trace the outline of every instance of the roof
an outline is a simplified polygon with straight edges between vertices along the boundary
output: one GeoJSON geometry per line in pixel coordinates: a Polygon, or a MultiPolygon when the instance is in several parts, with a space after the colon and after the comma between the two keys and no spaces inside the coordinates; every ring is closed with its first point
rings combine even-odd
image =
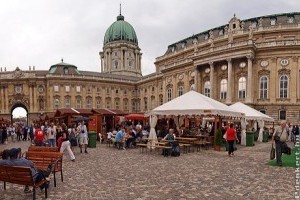
{"type": "Polygon", "coordinates": [[[74,109],[77,111],[82,115],[89,115],[93,114],[92,109],[74,109]]]}
{"type": "Polygon", "coordinates": [[[240,102],[238,102],[234,104],[229,106],[232,109],[236,111],[243,111],[241,112],[245,113],[245,119],[248,120],[259,120],[270,121],[274,121],[274,119],[265,114],[264,114],[253,108],[240,102]]]}
{"type": "Polygon", "coordinates": [[[214,116],[218,115],[220,116],[243,117],[243,113],[234,111],[224,104],[199,93],[194,91],[190,91],[160,106],[154,109],[147,114],[152,115],[172,115],[176,116],[185,115],[195,115],[214,116]]]}
{"type": "Polygon", "coordinates": [[[123,40],[135,43],[136,44],[138,44],[138,41],[137,36],[133,27],[128,22],[124,21],[124,16],[120,14],[117,18],[117,21],[112,24],[107,30],[104,37],[104,45],[110,42],[115,41],[119,41],[123,40]]]}
{"type": "Polygon", "coordinates": [[[57,116],[66,115],[71,114],[69,115],[75,114],[79,114],[79,112],[72,108],[59,108],[61,109],[57,109],[55,114],[56,118],[57,116]]]}
{"type": "Polygon", "coordinates": [[[92,113],[93,112],[97,114],[106,115],[113,115],[115,114],[108,109],[92,109],[92,113]]]}
{"type": "Polygon", "coordinates": [[[61,61],[61,62],[51,66],[48,72],[48,73],[53,74],[64,74],[68,75],[72,74],[77,75],[75,74],[80,74],[75,65],[70,64],[63,62],[63,58],[61,61]]]}
{"type": "MultiPolygon", "coordinates": [[[[207,34],[211,31],[215,30],[219,30],[224,29],[225,26],[229,24],[225,24],[225,25],[220,26],[204,31],[203,31],[199,33],[188,37],[179,41],[169,45],[168,48],[168,49],[172,47],[176,47],[176,45],[181,43],[185,43],[189,40],[199,37],[200,35],[207,34]]],[[[251,18],[243,20],[239,20],[242,22],[250,22],[259,20],[260,18],[264,19],[269,18],[274,18],[282,16],[291,16],[300,15],[300,12],[292,12],[290,13],[284,13],[269,15],[262,16],[256,17],[251,18]]],[[[168,52],[167,50],[166,54],[168,52]]],[[[300,22],[295,22],[298,23],[300,22]]]]}

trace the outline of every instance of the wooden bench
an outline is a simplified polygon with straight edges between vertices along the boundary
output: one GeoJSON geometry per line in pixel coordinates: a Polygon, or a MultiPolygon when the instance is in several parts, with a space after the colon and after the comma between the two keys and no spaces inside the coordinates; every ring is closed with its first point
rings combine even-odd
{"type": "Polygon", "coordinates": [[[40,146],[29,146],[28,151],[32,151],[43,152],[58,152],[58,147],[54,147],[40,146]]]}
{"type": "MultiPolygon", "coordinates": [[[[33,188],[33,199],[36,199],[36,188],[46,183],[47,185],[48,181],[45,178],[38,182],[35,182],[33,178],[32,172],[30,167],[16,166],[0,166],[0,181],[3,181],[4,183],[4,190],[6,190],[6,184],[7,182],[10,183],[22,185],[27,186],[32,186],[33,188]]],[[[45,187],[45,198],[47,198],[47,187],[45,187]]]]}
{"type": "Polygon", "coordinates": [[[63,169],[62,164],[63,154],[59,152],[41,152],[29,151],[27,152],[26,153],[26,159],[27,159],[33,162],[36,169],[40,169],[45,170],[48,168],[49,164],[52,164],[53,168],[52,167],[52,171],[54,178],[54,187],[56,187],[56,172],[60,172],[61,176],[61,180],[63,183],[63,169]]]}
{"type": "Polygon", "coordinates": [[[147,153],[147,144],[138,144],[136,145],[140,150],[140,152],[143,152],[145,148],[147,153]]]}
{"type": "Polygon", "coordinates": [[[163,155],[166,156],[167,156],[166,152],[168,151],[166,150],[170,150],[173,148],[170,146],[156,145],[155,144],[155,149],[158,149],[163,150],[163,155]]]}
{"type": "MultiPolygon", "coordinates": [[[[192,147],[194,147],[190,144],[180,143],[179,146],[182,147],[183,151],[183,153],[186,153],[191,152],[191,147],[192,147]]],[[[193,152],[194,152],[194,148],[193,148],[193,152]]]]}
{"type": "Polygon", "coordinates": [[[205,141],[198,141],[194,142],[195,147],[196,145],[196,150],[199,151],[201,150],[201,147],[205,147],[206,149],[207,142],[205,141]]]}

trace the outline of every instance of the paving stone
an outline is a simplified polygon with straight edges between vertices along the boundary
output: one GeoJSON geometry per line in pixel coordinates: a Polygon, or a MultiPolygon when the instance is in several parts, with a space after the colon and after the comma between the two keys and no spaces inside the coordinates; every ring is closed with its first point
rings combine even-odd
{"type": "MultiPolygon", "coordinates": [[[[270,143],[259,143],[252,147],[238,147],[235,157],[229,157],[225,151],[217,152],[213,150],[203,150],[198,152],[183,154],[179,157],[164,157],[157,152],[153,151],[150,153],[140,153],[139,149],[118,150],[114,148],[110,148],[103,144],[97,143],[97,147],[89,149],[89,154],[80,154],[79,148],[75,148],[76,162],[71,162],[66,154],[64,155],[63,166],[64,182],[60,182],[60,174],[57,175],[57,187],[54,187],[52,178],[48,196],[48,200],[65,199],[75,199],[128,200],[137,199],[141,200],[160,199],[170,199],[174,200],[189,199],[231,199],[294,199],[293,195],[294,191],[295,173],[293,168],[277,167],[273,167],[266,165],[269,158],[270,143]]],[[[24,187],[8,183],[6,192],[3,190],[2,183],[0,183],[0,199],[22,199],[32,199],[32,195],[23,193],[24,187]]],[[[16,147],[21,147],[23,151],[27,150],[30,142],[22,141],[0,146],[1,149],[16,147]]],[[[37,199],[44,199],[44,193],[37,190],[37,199]]]]}

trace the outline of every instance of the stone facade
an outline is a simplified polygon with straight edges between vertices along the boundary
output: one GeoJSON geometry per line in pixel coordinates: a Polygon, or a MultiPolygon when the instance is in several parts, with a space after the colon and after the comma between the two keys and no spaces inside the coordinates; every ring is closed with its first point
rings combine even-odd
{"type": "Polygon", "coordinates": [[[8,118],[15,107],[20,106],[25,107],[29,114],[29,119],[53,112],[58,108],[70,107],[79,108],[108,108],[119,109],[129,113],[146,112],[192,89],[204,94],[229,105],[238,101],[243,102],[271,116],[276,120],[285,119],[293,123],[298,122],[300,117],[300,12],[284,14],[265,16],[244,20],[240,20],[235,15],[227,24],[192,36],[170,45],[164,55],[157,58],[155,62],[156,72],[145,76],[141,76],[141,52],[137,44],[129,41],[115,41],[106,43],[100,53],[102,72],[94,72],[80,71],[70,74],[62,73],[65,69],[74,65],[57,64],[57,68],[64,67],[59,73],[51,73],[47,71],[26,70],[2,71],[0,75],[1,84],[0,91],[2,97],[0,101],[1,115],[8,118]]]}

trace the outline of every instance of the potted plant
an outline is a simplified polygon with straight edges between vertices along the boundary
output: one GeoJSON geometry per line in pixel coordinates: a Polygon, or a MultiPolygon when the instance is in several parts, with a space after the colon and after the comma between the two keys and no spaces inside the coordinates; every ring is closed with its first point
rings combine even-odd
{"type": "Polygon", "coordinates": [[[216,135],[214,148],[216,151],[220,151],[223,141],[222,135],[222,131],[219,129],[218,128],[216,135]]]}

